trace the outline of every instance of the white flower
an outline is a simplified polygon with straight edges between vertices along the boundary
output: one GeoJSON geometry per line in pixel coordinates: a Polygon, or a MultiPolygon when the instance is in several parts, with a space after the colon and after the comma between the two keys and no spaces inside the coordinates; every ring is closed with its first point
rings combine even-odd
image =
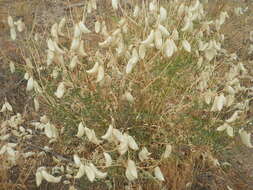
{"type": "Polygon", "coordinates": [[[42,182],[43,178],[42,173],[41,175],[41,171],[45,169],[45,167],[39,167],[36,172],[35,177],[36,175],[36,184],[38,188],[42,182]]]}
{"type": "Polygon", "coordinates": [[[167,30],[165,26],[164,28],[164,26],[160,24],[158,27],[158,28],[165,37],[168,37],[170,34],[168,30],[167,30]]]}
{"type": "Polygon", "coordinates": [[[106,177],[107,175],[107,173],[106,172],[102,172],[97,169],[94,165],[95,164],[90,163],[89,165],[90,167],[93,171],[95,173],[95,177],[99,179],[102,179],[106,177]]]}
{"type": "Polygon", "coordinates": [[[10,28],[14,27],[14,22],[12,17],[10,16],[8,16],[8,24],[10,28]]]}
{"type": "Polygon", "coordinates": [[[165,152],[164,152],[162,157],[166,159],[166,158],[170,157],[170,155],[172,151],[172,146],[169,144],[167,144],[165,150],[165,152]]]}
{"type": "Polygon", "coordinates": [[[113,132],[113,126],[111,125],[109,125],[108,130],[107,128],[106,134],[101,137],[102,139],[109,140],[112,138],[113,132]]]}
{"type": "Polygon", "coordinates": [[[120,143],[118,147],[118,149],[117,149],[120,154],[121,155],[125,154],[128,150],[128,139],[127,134],[126,134],[122,135],[122,136],[120,140],[120,143]]]}
{"type": "Polygon", "coordinates": [[[80,167],[82,163],[79,156],[76,154],[73,155],[74,162],[78,168],[79,167],[80,167]]]}
{"type": "Polygon", "coordinates": [[[146,54],[146,46],[143,44],[142,43],[139,47],[139,57],[142,59],[144,59],[146,54]]]}
{"type": "Polygon", "coordinates": [[[133,16],[134,18],[135,16],[135,18],[139,16],[140,9],[138,5],[136,5],[134,9],[133,16]]]}
{"type": "Polygon", "coordinates": [[[163,45],[162,34],[160,30],[158,29],[156,29],[155,32],[155,45],[157,49],[161,49],[163,45]]]}
{"type": "Polygon", "coordinates": [[[105,160],[105,165],[106,167],[110,167],[112,164],[112,159],[110,155],[111,154],[109,154],[105,152],[102,154],[104,154],[105,160]]]}
{"type": "Polygon", "coordinates": [[[150,34],[149,35],[146,40],[142,41],[141,43],[147,46],[153,43],[153,42],[155,38],[155,36],[154,32],[155,34],[154,30],[151,30],[150,34]]]}
{"type": "Polygon", "coordinates": [[[216,96],[214,100],[213,107],[212,105],[211,111],[221,111],[223,107],[226,103],[226,99],[222,93],[220,96],[216,96]]]}
{"type": "Polygon", "coordinates": [[[164,50],[164,52],[167,57],[171,57],[177,50],[177,48],[174,42],[175,41],[171,39],[167,39],[165,43],[164,50]]]}
{"type": "Polygon", "coordinates": [[[128,135],[127,136],[128,140],[128,144],[130,148],[134,150],[138,150],[139,148],[137,144],[133,138],[132,136],[128,135]]]}
{"type": "Polygon", "coordinates": [[[11,73],[14,73],[15,71],[15,66],[13,62],[13,60],[12,62],[11,60],[9,64],[11,73]]]}
{"type": "Polygon", "coordinates": [[[86,165],[85,164],[84,168],[86,175],[91,182],[93,182],[95,179],[96,175],[94,171],[90,166],[86,165]]]}
{"type": "Polygon", "coordinates": [[[47,123],[46,125],[45,123],[44,131],[47,137],[50,138],[57,138],[58,134],[58,132],[54,125],[53,125],[49,123],[47,123]]]}
{"type": "Polygon", "coordinates": [[[191,47],[190,43],[186,40],[183,40],[182,43],[183,48],[188,52],[190,53],[191,51],[191,47]]]}
{"type": "Polygon", "coordinates": [[[79,37],[77,38],[73,38],[71,44],[70,50],[74,51],[75,50],[79,47],[80,43],[80,38],[79,37]]]}
{"type": "Polygon", "coordinates": [[[64,54],[65,53],[64,50],[61,49],[56,41],[53,41],[54,46],[55,50],[58,54],[64,54]]]}
{"type": "Polygon", "coordinates": [[[113,0],[111,1],[113,9],[116,10],[118,9],[118,0],[113,0]]]}
{"type": "Polygon", "coordinates": [[[159,167],[155,167],[154,172],[156,178],[160,181],[165,181],[164,177],[159,167]]]}
{"type": "Polygon", "coordinates": [[[47,181],[53,183],[59,183],[61,180],[61,176],[57,177],[55,177],[46,172],[46,170],[42,170],[41,173],[43,178],[47,181]]]}
{"type": "Polygon", "coordinates": [[[137,169],[134,161],[129,159],[127,163],[127,168],[125,174],[128,180],[131,181],[137,179],[138,177],[137,169]]]}
{"type": "Polygon", "coordinates": [[[148,159],[148,158],[151,154],[151,152],[150,154],[145,146],[144,148],[141,148],[143,149],[139,152],[138,156],[141,161],[143,161],[147,159],[148,159]]]}
{"type": "Polygon", "coordinates": [[[241,129],[239,130],[239,134],[244,145],[245,145],[250,148],[253,148],[253,146],[251,142],[251,134],[246,132],[245,130],[241,129]]]}
{"type": "Polygon", "coordinates": [[[213,95],[213,91],[212,93],[209,89],[208,91],[204,93],[204,97],[205,103],[209,105],[211,102],[213,95]]]}
{"type": "Polygon", "coordinates": [[[99,43],[99,46],[105,48],[105,47],[109,47],[110,45],[110,43],[111,45],[114,40],[114,38],[110,36],[109,35],[105,41],[99,43]]]}
{"type": "Polygon", "coordinates": [[[52,36],[54,40],[58,41],[58,24],[56,23],[52,25],[51,30],[51,36],[52,36]]]}
{"type": "Polygon", "coordinates": [[[186,32],[188,31],[189,32],[193,30],[193,24],[192,20],[186,17],[185,16],[186,20],[185,18],[185,23],[182,29],[181,30],[181,31],[186,32]]]}
{"type": "Polygon", "coordinates": [[[130,92],[128,91],[126,91],[122,98],[126,100],[130,103],[134,103],[134,98],[130,92]]]}
{"type": "Polygon", "coordinates": [[[126,67],[126,72],[127,74],[131,73],[133,68],[139,60],[139,58],[137,50],[134,48],[132,52],[132,56],[129,60],[126,67]]]}
{"type": "Polygon", "coordinates": [[[229,123],[233,122],[239,118],[239,115],[237,115],[241,112],[239,111],[235,111],[232,116],[228,119],[227,118],[226,122],[229,123]]]}
{"type": "Polygon", "coordinates": [[[157,10],[157,4],[156,0],[153,0],[153,1],[149,3],[149,8],[150,12],[153,12],[157,10]]]}
{"type": "Polygon", "coordinates": [[[33,77],[30,77],[27,83],[27,86],[26,91],[30,91],[33,90],[34,86],[34,82],[33,77]]]}
{"type": "Polygon", "coordinates": [[[10,34],[11,38],[13,41],[16,40],[16,31],[14,27],[10,28],[10,34]]]}
{"type": "Polygon", "coordinates": [[[35,96],[34,101],[34,107],[36,112],[38,112],[40,107],[40,105],[38,100],[35,96]]]}
{"type": "Polygon", "coordinates": [[[96,81],[97,83],[103,80],[105,76],[104,67],[101,65],[99,65],[98,70],[97,77],[96,81]]]}
{"type": "Polygon", "coordinates": [[[54,52],[55,50],[55,46],[53,41],[51,40],[53,39],[48,39],[47,41],[47,45],[49,50],[54,52]]]}
{"type": "Polygon", "coordinates": [[[160,8],[160,21],[162,22],[166,20],[167,18],[167,12],[165,8],[161,7],[160,8]]]}
{"type": "Polygon", "coordinates": [[[81,121],[78,126],[78,132],[76,136],[80,138],[81,137],[84,135],[85,131],[84,129],[85,129],[81,121]]]}
{"type": "Polygon", "coordinates": [[[233,128],[230,126],[229,125],[226,129],[227,135],[231,137],[235,137],[234,136],[233,128]]]}
{"type": "Polygon", "coordinates": [[[47,50],[47,66],[51,65],[54,59],[55,55],[53,51],[49,50],[47,50]]]}
{"type": "Polygon", "coordinates": [[[85,33],[90,33],[91,31],[85,26],[83,22],[79,22],[79,27],[82,33],[87,34],[85,33]]]}
{"type": "Polygon", "coordinates": [[[66,18],[64,16],[59,23],[58,28],[58,34],[62,36],[64,36],[64,33],[62,32],[64,25],[65,27],[66,22],[66,18]]]}
{"type": "Polygon", "coordinates": [[[78,171],[78,172],[74,178],[78,179],[82,177],[85,173],[85,166],[82,164],[81,163],[78,171]]]}
{"type": "Polygon", "coordinates": [[[99,64],[97,61],[94,66],[92,67],[94,68],[90,68],[92,69],[85,71],[89,74],[97,73],[98,72],[99,64]]]}
{"type": "Polygon", "coordinates": [[[87,56],[87,55],[84,49],[84,42],[85,41],[81,40],[79,46],[78,52],[80,56],[87,56]]]}
{"type": "Polygon", "coordinates": [[[95,24],[95,32],[98,33],[101,31],[101,23],[98,21],[96,21],[95,24]]]}
{"type": "Polygon", "coordinates": [[[172,33],[171,38],[172,40],[177,41],[179,38],[179,34],[177,30],[175,28],[172,33]]]}
{"type": "Polygon", "coordinates": [[[55,93],[54,93],[56,97],[60,99],[61,98],[62,98],[65,92],[65,87],[64,82],[60,82],[55,93]]]}
{"type": "Polygon", "coordinates": [[[0,111],[1,112],[6,112],[7,110],[11,112],[13,111],[12,107],[8,101],[6,99],[5,102],[2,107],[0,111]]]}
{"type": "Polygon", "coordinates": [[[218,131],[222,131],[226,130],[228,136],[233,137],[234,135],[233,129],[229,124],[225,123],[224,124],[217,128],[216,130],[218,131]]]}
{"type": "Polygon", "coordinates": [[[69,67],[72,71],[76,66],[78,62],[78,57],[76,56],[74,56],[71,60],[69,67]]]}
{"type": "Polygon", "coordinates": [[[97,139],[95,132],[92,128],[92,130],[86,127],[84,128],[85,132],[85,133],[89,141],[95,144],[100,144],[101,142],[101,141],[97,139]]]}

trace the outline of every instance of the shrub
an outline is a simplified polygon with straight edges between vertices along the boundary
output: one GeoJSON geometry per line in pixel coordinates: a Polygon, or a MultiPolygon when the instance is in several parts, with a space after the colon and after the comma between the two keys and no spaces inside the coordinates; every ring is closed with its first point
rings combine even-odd
{"type": "MultiPolygon", "coordinates": [[[[167,159],[177,159],[174,148],[181,143],[190,145],[207,144],[216,149],[232,140],[235,134],[239,133],[244,144],[251,147],[250,136],[242,127],[239,131],[238,127],[248,123],[246,117],[250,99],[249,95],[253,91],[248,86],[248,81],[252,79],[243,63],[238,62],[234,54],[229,54],[222,46],[224,35],[219,31],[228,16],[226,12],[221,12],[218,18],[211,20],[204,9],[204,4],[197,0],[193,2],[189,1],[150,2],[122,7],[117,0],[112,0],[113,11],[108,15],[100,15],[101,3],[94,1],[88,1],[84,6],[82,20],[73,20],[67,16],[52,26],[45,44],[38,34],[34,34],[35,38],[25,42],[27,47],[24,70],[27,83],[27,92],[34,100],[35,111],[41,116],[40,121],[29,122],[33,135],[29,134],[26,129],[20,129],[18,121],[23,121],[20,115],[14,116],[5,122],[4,128],[13,127],[21,134],[41,137],[45,135],[49,140],[47,144],[51,149],[72,157],[71,159],[54,155],[53,159],[58,164],[49,172],[50,167],[40,166],[36,172],[36,182],[38,187],[44,178],[47,182],[58,183],[64,179],[65,183],[81,178],[86,174],[88,181],[93,182],[97,179],[118,179],[125,175],[127,180],[132,181],[139,179],[161,182],[167,180],[162,171],[167,159]],[[221,131],[226,131],[228,137],[214,131],[221,131]],[[95,16],[95,21],[90,21],[95,16]]],[[[8,153],[11,159],[15,158],[14,146],[9,143],[4,145],[1,150],[1,154],[8,153]]],[[[16,40],[15,25],[10,16],[9,21],[12,40],[16,40]]],[[[9,110],[8,105],[4,104],[2,112],[9,110]]]]}

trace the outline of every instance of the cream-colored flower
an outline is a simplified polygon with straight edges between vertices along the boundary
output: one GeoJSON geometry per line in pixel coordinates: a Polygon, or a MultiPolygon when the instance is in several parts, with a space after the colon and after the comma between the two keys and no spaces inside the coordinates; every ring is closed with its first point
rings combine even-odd
{"type": "Polygon", "coordinates": [[[253,146],[251,142],[251,134],[246,132],[245,130],[241,129],[239,130],[239,134],[244,145],[250,148],[253,148],[253,146]]]}
{"type": "Polygon", "coordinates": [[[134,161],[129,159],[127,163],[127,168],[125,174],[128,180],[130,181],[134,180],[138,178],[138,174],[136,166],[134,161]]]}
{"type": "Polygon", "coordinates": [[[104,154],[105,160],[105,165],[106,167],[110,167],[112,164],[112,159],[110,155],[111,154],[109,154],[105,152],[102,154],[104,154]]]}
{"type": "Polygon", "coordinates": [[[84,135],[85,131],[85,129],[81,121],[78,126],[78,132],[76,136],[80,138],[81,137],[84,135]]]}
{"type": "Polygon", "coordinates": [[[156,178],[160,181],[165,181],[164,177],[159,167],[155,167],[154,172],[156,178]]]}
{"type": "Polygon", "coordinates": [[[184,49],[185,50],[190,53],[191,51],[191,47],[190,43],[186,40],[183,40],[182,43],[182,45],[184,49]]]}
{"type": "Polygon", "coordinates": [[[143,148],[142,149],[139,153],[138,156],[141,161],[143,161],[147,159],[149,159],[147,158],[151,155],[150,151],[149,153],[146,147],[145,147],[143,148]]]}
{"type": "Polygon", "coordinates": [[[60,99],[61,98],[62,98],[65,92],[65,87],[64,82],[60,82],[55,93],[54,93],[56,97],[60,99]]]}

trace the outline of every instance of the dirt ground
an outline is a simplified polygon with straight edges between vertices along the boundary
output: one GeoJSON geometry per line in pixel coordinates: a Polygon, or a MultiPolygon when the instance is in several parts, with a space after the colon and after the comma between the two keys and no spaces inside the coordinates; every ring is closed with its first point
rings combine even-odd
{"type": "MultiPolygon", "coordinates": [[[[22,75],[19,71],[14,74],[10,74],[8,62],[7,64],[6,59],[15,60],[16,64],[23,64],[24,62],[22,55],[17,43],[10,40],[9,35],[9,30],[7,26],[7,15],[10,14],[15,18],[22,18],[28,26],[37,25],[39,28],[37,32],[43,33],[45,28],[61,18],[65,14],[69,14],[69,6],[77,6],[82,1],[76,0],[69,1],[53,0],[17,0],[0,0],[0,102],[2,106],[5,96],[12,105],[17,112],[23,112],[25,107],[29,106],[29,100],[27,100],[25,92],[25,83],[22,75]]],[[[253,0],[216,0],[211,1],[209,0],[209,9],[212,16],[216,15],[218,10],[228,11],[230,18],[223,28],[223,32],[225,35],[225,48],[231,53],[236,53],[238,56],[238,61],[247,62],[249,70],[253,71],[253,54],[248,54],[248,49],[250,45],[249,35],[250,31],[253,31],[253,0]],[[234,10],[237,7],[248,8],[244,14],[239,16],[235,15],[234,10]]],[[[234,190],[238,189],[245,190],[253,190],[253,149],[249,149],[237,144],[232,148],[220,156],[219,160],[225,160],[231,163],[234,169],[230,175],[232,183],[231,186],[234,190]]],[[[199,183],[202,184],[209,183],[207,179],[199,179],[199,183]]],[[[211,189],[203,185],[203,188],[199,187],[197,189],[211,189]]]]}

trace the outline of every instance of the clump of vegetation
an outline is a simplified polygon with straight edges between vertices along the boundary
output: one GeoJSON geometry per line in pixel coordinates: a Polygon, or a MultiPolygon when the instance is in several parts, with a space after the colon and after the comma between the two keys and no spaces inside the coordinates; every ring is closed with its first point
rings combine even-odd
{"type": "MultiPolygon", "coordinates": [[[[37,186],[40,186],[43,180],[52,183],[74,184],[75,180],[82,179],[84,184],[91,182],[104,182],[108,185],[112,184],[114,179],[126,180],[130,184],[135,184],[142,180],[171,187],[166,174],[167,162],[177,162],[180,158],[177,147],[182,144],[186,144],[190,147],[201,145],[208,145],[217,152],[232,141],[234,136],[239,134],[244,144],[249,147],[253,147],[250,141],[250,133],[246,133],[247,115],[252,88],[247,85],[252,78],[243,63],[237,61],[234,54],[230,55],[223,47],[224,35],[219,31],[229,15],[222,11],[217,19],[211,21],[204,9],[204,4],[199,1],[154,1],[124,7],[116,0],[112,0],[113,12],[109,15],[100,15],[100,4],[94,0],[85,2],[81,20],[76,20],[66,17],[53,24],[45,42],[36,32],[23,43],[29,47],[25,51],[24,79],[28,81],[26,91],[34,101],[34,111],[41,117],[36,121],[26,121],[27,127],[21,127],[25,120],[21,114],[13,115],[11,105],[6,101],[1,110],[6,117],[1,130],[3,144],[0,154],[7,157],[10,162],[7,167],[11,167],[19,157],[31,157],[38,153],[14,149],[18,143],[12,143],[8,140],[14,136],[21,141],[37,138],[47,139],[40,156],[45,152],[50,153],[53,163],[47,166],[40,164],[35,173],[37,186]]],[[[25,26],[21,21],[15,22],[10,15],[8,19],[12,39],[17,40],[16,27],[21,33],[25,26]]],[[[220,162],[208,151],[202,156],[218,167],[220,162]]],[[[191,182],[186,179],[184,186],[189,186],[191,182]]],[[[14,73],[14,66],[12,61],[11,66],[14,73]]]]}

